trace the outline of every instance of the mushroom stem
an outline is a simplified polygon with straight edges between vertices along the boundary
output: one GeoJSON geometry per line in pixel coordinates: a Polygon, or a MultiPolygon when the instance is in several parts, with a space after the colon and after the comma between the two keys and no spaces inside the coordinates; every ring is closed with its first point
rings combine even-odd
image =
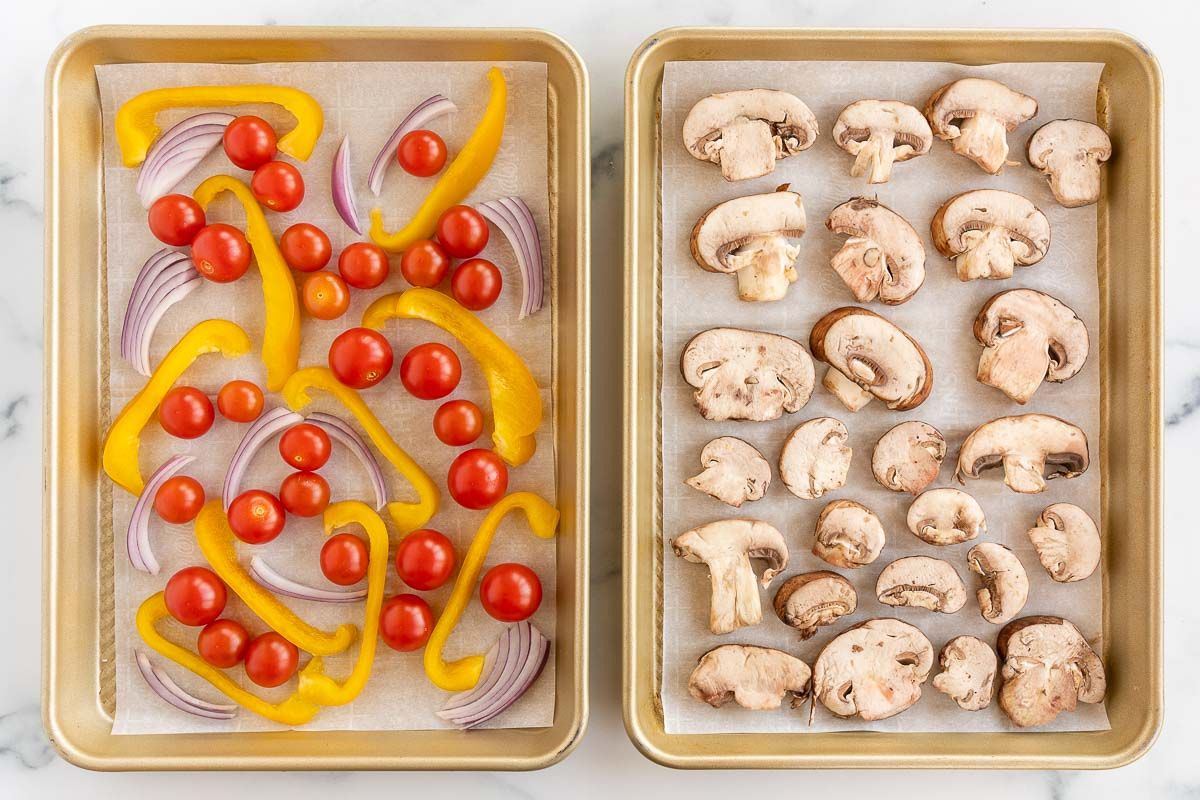
{"type": "MultiPolygon", "coordinates": [[[[749,266],[739,268],[736,273],[739,299],[749,301],[772,301],[782,299],[786,296],[789,285],[798,279],[794,263],[799,254],[799,248],[792,246],[782,236],[769,236],[762,239],[755,248],[749,266]]],[[[728,263],[736,263],[738,259],[730,258],[728,263]]]]}
{"type": "Polygon", "coordinates": [[[962,121],[959,127],[959,135],[951,141],[954,151],[973,160],[989,173],[998,174],[1003,166],[1017,163],[1007,161],[1008,150],[1007,129],[1004,123],[992,115],[984,113],[979,113],[962,121]]]}
{"type": "Polygon", "coordinates": [[[868,184],[879,184],[888,182],[895,157],[893,145],[894,134],[891,130],[875,132],[864,142],[860,144],[850,173],[852,177],[858,177],[868,173],[868,184]]]}
{"type": "Polygon", "coordinates": [[[963,282],[981,278],[992,279],[1006,279],[1012,277],[1015,264],[1015,260],[1008,232],[1003,228],[996,226],[987,226],[981,230],[965,232],[962,237],[966,250],[954,257],[959,280],[963,282]]]}
{"type": "Polygon", "coordinates": [[[853,412],[860,410],[871,401],[872,395],[835,368],[829,367],[822,381],[824,386],[845,405],[847,409],[853,412]]]}
{"type": "Polygon", "coordinates": [[[831,265],[859,302],[869,302],[877,297],[885,274],[886,266],[886,256],[882,247],[871,239],[863,237],[850,237],[845,244],[831,259],[831,265]]]}
{"type": "Polygon", "coordinates": [[[780,149],[768,123],[759,119],[741,119],[730,124],[722,130],[722,139],[707,146],[710,158],[724,151],[737,154],[737,158],[721,155],[718,159],[723,176],[728,182],[758,177],[772,172],[780,149]]]}

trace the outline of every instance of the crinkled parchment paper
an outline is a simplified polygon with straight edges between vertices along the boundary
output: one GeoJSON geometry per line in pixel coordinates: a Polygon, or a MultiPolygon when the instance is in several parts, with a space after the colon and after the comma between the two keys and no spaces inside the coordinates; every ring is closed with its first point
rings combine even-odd
{"type": "MultiPolygon", "coordinates": [[[[860,719],[839,720],[819,706],[811,729],[807,711],[750,712],[731,703],[718,710],[690,698],[686,680],[701,654],[725,642],[780,647],[811,664],[835,634],[871,617],[896,617],[920,627],[938,651],[951,637],[973,633],[994,645],[999,628],[983,620],[973,599],[979,578],[967,569],[966,554],[972,543],[938,548],[918,540],[905,526],[910,496],[882,489],[873,479],[869,461],[876,440],[890,427],[909,418],[933,423],[948,439],[949,455],[934,486],[952,486],[953,461],[964,438],[977,425],[998,416],[1039,411],[1069,419],[1083,428],[1091,446],[1092,469],[1073,481],[1055,480],[1042,495],[1018,495],[1004,487],[997,471],[967,485],[965,489],[982,503],[989,530],[978,541],[996,541],[1013,548],[1028,572],[1032,590],[1022,614],[1057,614],[1072,620],[1098,648],[1102,622],[1101,573],[1074,584],[1057,584],[1044,572],[1026,535],[1041,509],[1060,500],[1081,505],[1099,522],[1099,359],[1095,348],[1081,372],[1066,384],[1044,384],[1025,408],[974,379],[979,352],[970,327],[984,300],[999,291],[1021,287],[1041,289],[1071,306],[1086,323],[1094,348],[1099,337],[1095,207],[1063,209],[1053,199],[1043,176],[1023,163],[993,178],[938,139],[927,156],[896,164],[889,183],[870,187],[863,178],[848,177],[853,158],[834,145],[830,132],[842,107],[861,98],[897,98],[918,107],[942,84],[961,77],[992,77],[1038,99],[1039,115],[1009,135],[1010,159],[1023,162],[1026,139],[1044,122],[1065,116],[1093,121],[1101,64],[1029,63],[966,67],[947,63],[838,62],[680,62],[667,64],[662,93],[663,696],[666,731],[673,733],[868,730],[886,731],[992,731],[1014,728],[996,705],[974,714],[961,710],[927,681],[919,704],[891,719],[865,725],[860,719]],[[808,404],[797,413],[766,423],[705,421],[692,405],[691,390],[676,367],[681,349],[691,336],[713,326],[738,326],[785,334],[807,345],[813,323],[833,308],[857,303],[828,263],[844,241],[823,226],[828,214],[838,204],[856,195],[874,196],[909,220],[922,237],[927,252],[927,280],[910,302],[892,308],[876,303],[868,305],[910,333],[924,347],[934,366],[934,386],[928,401],[909,413],[888,411],[878,400],[852,414],[819,384],[808,404]],[[747,304],[736,299],[735,277],[700,271],[689,255],[689,234],[698,217],[712,205],[737,196],[769,191],[784,182],[803,195],[809,230],[799,242],[798,279],[783,301],[747,304]],[[793,92],[811,107],[820,124],[820,136],[811,148],[776,164],[775,172],[751,181],[725,183],[717,167],[690,157],[681,142],[682,123],[692,105],[707,94],[760,86],[793,92]],[[952,263],[937,253],[929,236],[929,222],[944,199],[973,188],[1002,188],[1030,197],[1046,214],[1053,226],[1049,255],[1034,267],[1018,268],[1012,280],[959,283],[952,263]],[[759,625],[719,637],[709,633],[707,569],[672,555],[669,539],[699,524],[720,518],[751,517],[771,522],[785,535],[792,556],[786,572],[762,593],[764,619],[759,625]],[[805,642],[775,617],[770,605],[776,590],[790,574],[831,567],[811,554],[815,518],[828,501],[854,498],[875,511],[884,524],[888,544],[873,564],[857,570],[836,570],[852,581],[859,596],[858,612],[805,642]],[[802,421],[826,414],[845,421],[854,453],[846,486],[817,500],[803,500],[790,494],[778,478],[777,458],[786,435],[802,421]],[[764,499],[733,509],[683,484],[698,471],[702,445],[716,436],[735,435],[753,444],[772,463],[773,481],[764,499]],[[967,606],[953,615],[889,607],[875,600],[874,585],[881,570],[898,557],[921,554],[948,560],[956,568],[969,590],[967,606]]],[[[1039,730],[1105,730],[1109,726],[1103,705],[1086,705],[1039,730]]]]}

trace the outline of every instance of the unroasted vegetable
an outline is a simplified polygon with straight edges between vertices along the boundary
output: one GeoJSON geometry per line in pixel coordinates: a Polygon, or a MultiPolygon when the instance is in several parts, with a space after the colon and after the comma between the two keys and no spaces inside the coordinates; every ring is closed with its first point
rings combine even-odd
{"type": "Polygon", "coordinates": [[[196,459],[192,455],[175,455],[162,464],[150,477],[135,505],[127,529],[127,552],[131,563],[135,569],[154,575],[159,573],[160,567],[151,549],[149,541],[149,518],[154,505],[155,495],[162,484],[184,467],[196,459]]]}
{"type": "Polygon", "coordinates": [[[353,590],[329,590],[312,587],[286,577],[275,570],[258,555],[251,558],[250,574],[259,583],[277,594],[298,599],[332,603],[351,603],[360,601],[366,597],[367,589],[353,590]]]}
{"type": "Polygon", "coordinates": [[[135,650],[135,659],[141,674],[153,692],[166,702],[184,712],[205,718],[223,720],[232,719],[236,713],[236,706],[231,704],[217,704],[205,701],[192,695],[181,688],[161,669],[153,665],[145,654],[135,650]]]}
{"type": "Polygon", "coordinates": [[[368,187],[374,196],[379,196],[387,167],[392,163],[400,140],[409,132],[423,128],[438,117],[458,110],[453,102],[441,94],[436,94],[419,103],[403,120],[391,135],[373,162],[368,175],[368,187]]]}
{"type": "Polygon", "coordinates": [[[519,197],[505,197],[479,204],[476,209],[502,232],[514,250],[523,284],[522,301],[519,319],[528,317],[542,308],[544,291],[544,268],[541,251],[541,245],[536,222],[529,207],[519,197]]]}
{"type": "Polygon", "coordinates": [[[362,228],[359,218],[352,184],[350,166],[350,150],[349,135],[343,138],[333,159],[331,175],[331,188],[333,204],[340,217],[356,234],[362,235],[362,228]]]}
{"type": "Polygon", "coordinates": [[[547,660],[550,642],[535,626],[526,620],[507,627],[485,656],[482,674],[477,684],[472,689],[453,695],[436,715],[462,729],[470,729],[495,717],[510,707],[529,689],[540,674],[547,660]]]}
{"type": "Polygon", "coordinates": [[[149,352],[151,340],[156,326],[168,309],[188,295],[202,283],[202,278],[187,254],[169,249],[161,249],[146,261],[135,280],[122,324],[120,349],[122,357],[144,376],[150,377],[149,352]]]}
{"type": "Polygon", "coordinates": [[[176,186],[214,149],[221,143],[226,128],[235,118],[232,114],[221,112],[206,112],[187,118],[167,130],[151,147],[139,172],[135,188],[144,207],[149,208],[155,200],[167,194],[176,186]]]}
{"type": "Polygon", "coordinates": [[[314,412],[308,416],[307,421],[322,429],[341,444],[347,447],[366,468],[376,497],[376,510],[382,510],[387,501],[386,487],[380,464],[363,439],[348,423],[335,415],[322,412],[314,412]]]}
{"type": "Polygon", "coordinates": [[[265,412],[249,427],[237,447],[228,467],[222,489],[222,500],[223,508],[228,509],[234,498],[238,496],[242,478],[253,457],[263,444],[276,434],[287,428],[299,423],[304,419],[300,414],[281,407],[276,407],[265,412]]]}

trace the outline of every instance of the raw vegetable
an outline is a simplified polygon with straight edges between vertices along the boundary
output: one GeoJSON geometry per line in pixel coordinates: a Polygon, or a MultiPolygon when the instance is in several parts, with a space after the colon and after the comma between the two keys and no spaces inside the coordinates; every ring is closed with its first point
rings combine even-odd
{"type": "Polygon", "coordinates": [[[404,278],[413,286],[432,288],[440,284],[449,269],[450,261],[446,253],[439,244],[429,239],[422,239],[415,242],[405,249],[401,258],[400,269],[404,278]]]}
{"type": "Polygon", "coordinates": [[[211,428],[215,416],[212,403],[204,393],[191,386],[178,386],[171,389],[164,397],[159,406],[158,415],[160,425],[169,435],[184,439],[194,439],[204,434],[211,428]]]}
{"type": "Polygon", "coordinates": [[[527,691],[540,674],[548,657],[550,641],[533,625],[525,621],[507,627],[485,657],[483,671],[480,681],[473,689],[452,696],[436,715],[462,729],[469,729],[493,718],[508,708],[527,691]]]}
{"type": "Polygon", "coordinates": [[[397,149],[397,161],[406,172],[417,177],[431,177],[441,170],[447,160],[447,150],[444,140],[432,130],[412,130],[402,138],[397,149]]]}
{"type": "Polygon", "coordinates": [[[302,517],[314,517],[323,512],[330,499],[330,489],[326,480],[317,473],[309,471],[292,472],[284,478],[279,489],[279,498],[287,513],[302,517]]]}
{"type": "Polygon", "coordinates": [[[231,502],[240,492],[241,481],[252,459],[257,452],[268,440],[281,431],[303,421],[302,416],[283,407],[275,407],[262,414],[246,431],[238,445],[227,469],[222,489],[222,507],[228,509],[231,502]]]}
{"type": "Polygon", "coordinates": [[[331,590],[314,588],[288,578],[279,573],[267,564],[264,559],[257,555],[251,558],[250,573],[257,582],[276,594],[297,599],[329,603],[354,603],[363,600],[367,595],[367,590],[331,590]]]}
{"type": "Polygon", "coordinates": [[[275,158],[277,151],[277,136],[271,125],[259,117],[251,115],[242,115],[233,120],[225,130],[222,140],[224,151],[231,162],[242,169],[254,170],[275,158]]]}
{"type": "Polygon", "coordinates": [[[162,520],[171,524],[185,524],[193,520],[205,502],[205,493],[202,485],[193,476],[177,475],[166,480],[154,494],[154,509],[162,520]]]}
{"type": "Polygon", "coordinates": [[[270,161],[256,169],[251,179],[250,186],[253,193],[258,202],[276,212],[285,212],[293,210],[301,204],[305,191],[304,181],[298,170],[289,163],[281,161],[270,161]]]}
{"type": "Polygon", "coordinates": [[[472,258],[480,253],[487,244],[490,234],[486,220],[477,210],[465,205],[455,205],[443,212],[438,219],[436,226],[436,235],[439,242],[449,255],[458,258],[472,258]]]}
{"type": "Polygon", "coordinates": [[[517,197],[504,197],[477,205],[477,210],[503,233],[514,251],[522,281],[522,303],[519,319],[523,319],[542,309],[544,290],[544,268],[538,229],[531,211],[524,201],[517,197]]]}
{"type": "Polygon", "coordinates": [[[386,488],[381,468],[377,460],[360,435],[343,420],[337,416],[320,412],[314,412],[308,416],[307,421],[322,428],[334,439],[347,448],[366,467],[376,498],[375,510],[381,510],[386,503],[386,488]]]}
{"type": "Polygon", "coordinates": [[[397,575],[409,586],[419,591],[427,591],[440,588],[452,575],[456,562],[456,557],[453,545],[445,535],[438,531],[430,529],[422,529],[411,533],[404,537],[397,549],[395,563],[397,575]]]}
{"type": "Polygon", "coordinates": [[[204,626],[218,618],[225,608],[227,600],[226,587],[211,570],[200,566],[191,566],[178,571],[167,581],[164,593],[166,606],[172,617],[182,624],[189,626],[204,626]]]}
{"type": "Polygon", "coordinates": [[[305,308],[312,317],[326,321],[338,318],[348,310],[350,301],[349,290],[345,282],[339,275],[330,272],[323,271],[310,274],[305,279],[302,286],[302,300],[305,308]]]}
{"type": "Polygon", "coordinates": [[[500,270],[490,261],[480,258],[472,258],[461,263],[455,270],[451,279],[451,293],[460,304],[473,311],[483,310],[494,304],[502,289],[503,282],[500,270]]]}
{"type": "Polygon", "coordinates": [[[328,263],[332,255],[332,247],[328,236],[317,226],[304,222],[291,225],[285,230],[280,239],[280,250],[287,264],[293,269],[303,272],[312,272],[320,270],[328,263]]]}
{"type": "Polygon", "coordinates": [[[485,574],[480,585],[480,601],[486,612],[495,619],[505,622],[519,622],[529,618],[538,610],[542,597],[542,586],[537,574],[526,565],[514,563],[503,563],[490,568],[485,574]]]}
{"type": "Polygon", "coordinates": [[[135,280],[122,324],[121,335],[121,355],[143,376],[150,377],[149,353],[151,340],[156,326],[169,308],[183,299],[203,282],[186,253],[164,249],[152,255],[143,266],[135,280]]]}
{"type": "Polygon", "coordinates": [[[190,195],[169,194],[158,198],[150,207],[148,215],[148,224],[153,235],[165,244],[176,247],[190,245],[199,231],[205,227],[206,221],[204,212],[190,195]]]}
{"type": "Polygon", "coordinates": [[[225,384],[218,392],[217,408],[221,415],[234,422],[245,423],[254,421],[261,415],[265,402],[263,392],[257,385],[245,380],[234,380],[225,384]]]}
{"type": "Polygon", "coordinates": [[[188,693],[180,687],[163,671],[152,664],[147,656],[140,651],[135,651],[135,659],[141,674],[153,692],[166,702],[184,712],[206,718],[223,720],[232,719],[236,713],[236,705],[215,704],[200,699],[188,693]]]}
{"type": "Polygon", "coordinates": [[[347,533],[339,533],[329,538],[321,548],[319,562],[322,573],[329,581],[341,586],[350,586],[360,581],[366,576],[369,560],[369,554],[367,546],[360,537],[347,533]]]}
{"type": "Polygon", "coordinates": [[[231,668],[242,660],[250,640],[249,634],[241,624],[231,619],[217,619],[205,626],[197,637],[197,650],[205,661],[218,668],[231,668]]]}
{"type": "Polygon", "coordinates": [[[376,331],[361,327],[347,329],[337,336],[331,344],[328,356],[329,369],[340,382],[353,389],[364,389],[372,387],[381,382],[391,370],[394,357],[391,347],[386,338],[376,331]]]}
{"type": "Polygon", "coordinates": [[[288,429],[280,438],[278,448],[280,455],[284,462],[294,469],[311,471],[321,468],[327,462],[331,452],[331,442],[327,433],[320,427],[307,423],[300,423],[288,429]]]}
{"type": "Polygon", "coordinates": [[[410,394],[419,399],[439,399],[451,393],[457,386],[461,378],[461,363],[453,350],[439,343],[430,342],[415,346],[406,354],[401,363],[399,373],[401,381],[410,394]]]}
{"type": "Polygon", "coordinates": [[[422,128],[439,117],[457,110],[456,106],[447,98],[439,93],[428,98],[414,108],[404,119],[389,138],[373,162],[368,174],[368,186],[373,196],[379,196],[387,167],[393,160],[393,155],[397,153],[398,145],[402,138],[410,132],[422,128]]]}
{"type": "Polygon", "coordinates": [[[265,490],[251,489],[240,494],[230,503],[227,514],[229,527],[238,539],[248,544],[259,545],[273,541],[283,530],[286,519],[285,509],[279,499],[265,490]]]}
{"type": "Polygon", "coordinates": [[[248,646],[245,654],[244,667],[247,677],[257,685],[267,688],[278,687],[292,678],[298,666],[299,654],[296,647],[273,630],[255,637],[248,646]]]}
{"type": "Polygon", "coordinates": [[[350,287],[361,289],[373,289],[382,284],[387,277],[390,269],[386,253],[379,246],[366,242],[355,242],[343,249],[338,258],[338,272],[350,287]]]}
{"type": "Polygon", "coordinates": [[[251,256],[249,244],[242,232],[230,225],[222,223],[216,223],[205,227],[196,234],[191,246],[191,257],[197,271],[205,278],[217,283],[228,283],[241,278],[249,267],[251,256]]]}
{"type": "Polygon", "coordinates": [[[400,594],[388,599],[383,605],[380,615],[380,636],[389,647],[400,652],[411,652],[419,649],[426,644],[433,627],[433,614],[428,602],[414,594],[400,594]]]}
{"type": "Polygon", "coordinates": [[[135,505],[127,529],[127,554],[134,569],[154,575],[159,574],[160,566],[151,549],[149,538],[149,518],[157,491],[167,480],[196,459],[190,455],[175,455],[163,463],[151,476],[135,505]]]}
{"type": "Polygon", "coordinates": [[[347,226],[357,234],[362,235],[362,226],[359,219],[353,188],[350,164],[350,150],[349,135],[343,138],[333,159],[331,174],[331,190],[334,207],[347,226]]]}
{"type": "Polygon", "coordinates": [[[439,440],[450,446],[462,446],[474,442],[481,435],[483,427],[483,415],[478,406],[470,401],[461,399],[448,401],[440,406],[435,413],[433,421],[434,432],[439,440]]]}
{"type": "Polygon", "coordinates": [[[448,470],[447,487],[453,499],[463,507],[477,510],[489,507],[502,497],[507,490],[508,482],[508,472],[504,461],[494,452],[480,448],[474,448],[460,453],[452,462],[448,470]]]}
{"type": "MultiPolygon", "coordinates": [[[[139,172],[135,189],[144,207],[149,208],[155,200],[170,192],[180,182],[220,143],[227,125],[234,119],[233,115],[220,112],[207,112],[187,118],[173,126],[156,141],[145,156],[145,162],[139,172]]],[[[127,166],[136,166],[127,162],[127,166]]]]}

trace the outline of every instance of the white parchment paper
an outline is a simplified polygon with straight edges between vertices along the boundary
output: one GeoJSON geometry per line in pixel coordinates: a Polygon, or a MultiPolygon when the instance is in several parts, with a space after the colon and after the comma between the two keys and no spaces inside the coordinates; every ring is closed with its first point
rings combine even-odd
{"type": "MultiPolygon", "coordinates": [[[[873,617],[895,617],[920,627],[937,651],[953,636],[973,633],[994,645],[999,628],[982,619],[973,595],[979,579],[967,568],[966,553],[974,542],[951,547],[929,546],[908,532],[905,520],[912,497],[880,488],[870,473],[871,450],[881,435],[898,422],[914,418],[931,423],[947,437],[949,454],[935,486],[952,486],[953,464],[963,439],[979,424],[999,416],[1029,412],[1053,413],[1084,428],[1091,447],[1091,469],[1078,479],[1052,481],[1044,494],[1025,496],[1006,489],[997,470],[965,487],[983,506],[989,531],[978,540],[1004,543],[1018,555],[1030,576],[1031,591],[1022,615],[1057,614],[1072,620],[1097,649],[1102,629],[1102,573],[1073,584],[1056,584],[1042,569],[1026,533],[1043,507],[1060,500],[1078,504],[1100,522],[1098,305],[1096,206],[1065,210],[1055,202],[1043,177],[1024,163],[991,177],[937,139],[929,155],[895,165],[890,182],[876,187],[848,174],[854,158],[836,147],[829,133],[842,107],[862,98],[899,99],[920,108],[937,87],[964,76],[992,77],[1039,100],[1039,115],[1009,135],[1010,159],[1024,162],[1025,141],[1045,121],[1068,117],[1093,121],[1101,64],[1032,63],[969,67],[944,63],[699,61],[667,64],[662,91],[662,414],[664,571],[662,699],[666,729],[669,733],[870,730],[903,731],[994,731],[1014,728],[994,703],[983,712],[965,712],[927,682],[919,703],[896,717],[867,725],[858,719],[840,720],[820,706],[810,728],[807,711],[752,712],[731,703],[717,710],[688,696],[687,680],[700,655],[721,644],[736,643],[778,647],[813,664],[822,647],[848,627],[873,617]],[[816,362],[818,385],[809,403],[799,412],[768,423],[705,421],[693,407],[691,391],[676,366],[687,339],[712,326],[736,326],[785,334],[807,346],[811,327],[829,310],[856,302],[828,262],[845,241],[823,225],[833,207],[858,195],[875,196],[907,219],[922,237],[927,253],[925,284],[909,302],[892,308],[875,302],[868,306],[898,324],[924,347],[934,366],[934,388],[926,403],[910,412],[891,412],[877,400],[853,414],[818,384],[827,366],[816,362]],[[980,306],[996,292],[1020,286],[1043,290],[1074,308],[1090,332],[1094,351],[1080,373],[1066,384],[1044,384],[1025,408],[974,379],[980,349],[970,330],[980,306]],[[689,255],[689,235],[698,217],[714,204],[742,195],[770,191],[786,182],[803,196],[808,226],[796,267],[800,276],[783,301],[751,304],[737,300],[734,277],[701,271],[689,255]],[[820,136],[810,149],[777,163],[772,175],[727,184],[716,166],[691,158],[681,142],[682,123],[693,104],[711,93],[756,87],[786,90],[806,101],[820,122],[820,136]],[[936,209],[955,193],[977,188],[1003,188],[1031,198],[1047,215],[1053,230],[1048,257],[1005,281],[958,282],[952,263],[938,254],[928,233],[936,209]],[[725,636],[713,636],[707,628],[710,585],[706,568],[674,557],[668,540],[684,531],[719,518],[758,517],[784,533],[792,556],[787,569],[762,595],[763,623],[725,636]],[[841,498],[857,500],[878,513],[887,533],[887,546],[875,562],[859,570],[836,570],[852,581],[859,596],[857,613],[804,642],[770,610],[775,591],[789,575],[831,567],[811,554],[815,519],[827,502],[841,498]],[[845,421],[854,453],[847,485],[814,501],[791,496],[778,477],[778,456],[785,437],[800,422],[826,414],[845,421]],[[741,437],[759,449],[772,465],[773,481],[765,497],[735,510],[683,484],[699,470],[699,454],[706,441],[725,434],[741,437]],[[968,605],[953,615],[881,605],[875,598],[875,581],[886,564],[907,555],[926,555],[949,560],[968,587],[968,605]]],[[[1104,705],[1083,705],[1040,730],[1107,730],[1104,705]]]]}
{"type": "MultiPolygon", "coordinates": [[[[382,206],[389,231],[402,227],[433,184],[390,165],[380,199],[366,189],[367,169],[393,129],[414,105],[438,92],[454,101],[460,110],[429,125],[445,138],[452,158],[475,127],[489,96],[488,63],[399,63],[139,64],[97,67],[103,114],[108,281],[109,413],[114,416],[145,382],[118,354],[120,323],[135,275],[146,258],[162,246],[152,236],[134,187],[138,170],[123,167],[111,127],[117,108],[139,92],[167,85],[271,83],[300,87],[319,101],[325,113],[325,128],[309,161],[297,163],[306,183],[305,201],[292,213],[266,213],[276,237],[296,221],[314,222],[332,238],[334,270],[340,248],[359,239],[334,212],[329,187],[332,158],[344,135],[350,134],[352,174],[365,233],[371,206],[382,206]]],[[[134,647],[142,647],[182,685],[207,700],[224,701],[210,685],[142,645],[134,627],[135,609],[180,567],[204,563],[189,526],[171,526],[153,518],[151,539],[163,571],[156,577],[133,570],[126,555],[125,530],[135,499],[117,488],[112,503],[115,572],[116,734],[272,730],[282,727],[243,710],[230,722],[203,720],[174,710],[150,692],[133,661],[134,647]]],[[[490,401],[482,372],[461,345],[430,323],[392,322],[387,331],[397,362],[387,380],[362,395],[393,436],[442,488],[440,511],[428,524],[451,537],[460,559],[485,513],[460,508],[445,491],[445,474],[460,449],[441,445],[432,432],[432,415],[441,401],[419,401],[407,394],[396,374],[407,349],[425,341],[441,341],[456,350],[464,367],[462,381],[452,396],[476,401],[488,420],[478,445],[490,447],[490,401]]],[[[541,231],[544,257],[549,258],[547,83],[544,63],[501,63],[509,89],[505,136],[493,166],[467,203],[518,194],[529,204],[541,231]]],[[[533,490],[555,503],[555,469],[551,308],[519,322],[520,282],[512,249],[495,229],[483,255],[501,267],[505,286],[497,303],[479,316],[523,357],[542,391],[544,418],[534,459],[510,472],[509,490],[533,490]]],[[[380,641],[368,686],[352,704],[323,710],[305,729],[404,730],[448,727],[433,714],[448,697],[424,676],[420,653],[396,653],[380,641]]],[[[216,355],[202,356],[181,380],[214,396],[224,382],[237,376],[265,384],[261,361],[262,301],[259,277],[253,265],[244,278],[227,286],[207,283],[169,311],[154,336],[150,360],[155,365],[182,333],[201,319],[226,316],[244,327],[255,345],[252,354],[230,362],[216,355]]],[[[200,479],[210,498],[218,496],[228,460],[246,428],[219,417],[209,434],[189,442],[167,437],[152,420],[142,440],[141,469],[146,477],[172,453],[191,453],[199,459],[183,471],[200,479]]],[[[484,568],[510,560],[526,563],[540,575],[545,596],[533,622],[551,639],[555,633],[555,545],[531,535],[521,514],[504,521],[484,568]]],[[[256,553],[285,575],[318,586],[326,585],[317,560],[323,538],[319,521],[289,516],[284,532],[267,546],[241,548],[243,565],[256,553]]],[[[330,340],[358,320],[373,299],[408,287],[393,256],[389,280],[373,291],[352,290],[351,308],[341,319],[324,322],[304,316],[300,365],[325,365],[330,340]]],[[[517,704],[489,724],[494,727],[547,726],[553,722],[555,673],[553,651],[541,677],[517,704]]],[[[446,649],[447,659],[486,651],[504,629],[473,601],[446,649]]],[[[333,499],[374,498],[362,467],[335,442],[334,456],[320,472],[330,481],[333,499]]],[[[362,627],[363,606],[287,601],[306,619],[328,630],[348,621],[362,627]]],[[[287,470],[272,442],[258,454],[243,486],[276,491],[287,470]]],[[[248,182],[251,174],[233,167],[219,147],[175,191],[189,193],[207,176],[226,172],[248,182]]],[[[275,105],[233,107],[233,112],[262,115],[282,133],[292,128],[291,116],[275,105]]],[[[211,204],[208,220],[242,223],[241,208],[226,194],[211,204]]],[[[416,498],[407,483],[377,451],[391,498],[416,498]]],[[[231,592],[227,613],[258,634],[266,629],[231,592]]],[[[347,653],[327,659],[328,673],[340,681],[349,671],[359,650],[356,642],[347,653]]],[[[294,690],[295,680],[273,690],[254,687],[236,667],[227,673],[264,697],[281,699],[294,690]]],[[[316,391],[310,409],[336,412],[362,433],[352,417],[331,397],[316,391]]],[[[162,626],[172,640],[191,647],[198,631],[167,621],[162,626]]],[[[438,614],[448,597],[453,583],[423,594],[438,614]]],[[[171,110],[158,116],[163,130],[196,110],[171,110]]],[[[389,565],[387,595],[408,591],[389,565]]],[[[398,538],[385,511],[383,515],[393,538],[392,556],[398,538]]],[[[267,407],[283,404],[277,395],[268,394],[267,407]]]]}

